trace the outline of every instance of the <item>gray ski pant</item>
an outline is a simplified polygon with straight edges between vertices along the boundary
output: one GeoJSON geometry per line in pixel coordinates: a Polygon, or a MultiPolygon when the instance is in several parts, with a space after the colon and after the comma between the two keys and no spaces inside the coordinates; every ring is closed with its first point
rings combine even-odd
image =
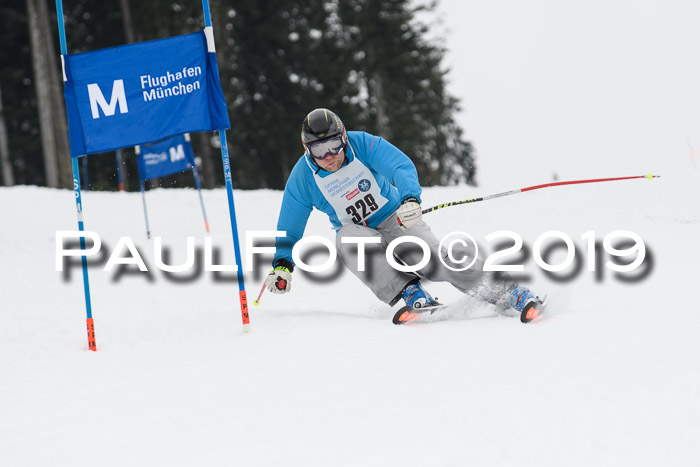
{"type": "MultiPolygon", "coordinates": [[[[483,272],[483,259],[477,258],[475,263],[465,271],[454,271],[445,266],[438,258],[440,241],[432,232],[429,226],[422,220],[410,228],[403,231],[399,226],[395,212],[375,228],[352,224],[342,226],[337,235],[336,244],[339,255],[345,266],[361,280],[381,301],[393,305],[399,300],[406,285],[421,277],[437,282],[448,282],[461,291],[477,298],[493,304],[507,306],[507,294],[514,283],[507,274],[497,277],[493,272],[483,272]],[[425,241],[430,249],[430,262],[416,273],[400,272],[390,265],[385,255],[388,246],[393,240],[406,235],[418,237],[425,241]],[[343,243],[345,237],[378,237],[381,243],[364,244],[364,271],[359,270],[359,249],[357,243],[343,243]]],[[[394,256],[401,263],[412,266],[418,264],[424,257],[423,248],[412,242],[404,242],[394,249],[394,256]]],[[[452,249],[454,258],[458,259],[466,255],[470,258],[474,258],[474,251],[456,244],[452,249]]],[[[443,246],[442,256],[445,263],[457,269],[465,266],[450,261],[443,246]]]]}

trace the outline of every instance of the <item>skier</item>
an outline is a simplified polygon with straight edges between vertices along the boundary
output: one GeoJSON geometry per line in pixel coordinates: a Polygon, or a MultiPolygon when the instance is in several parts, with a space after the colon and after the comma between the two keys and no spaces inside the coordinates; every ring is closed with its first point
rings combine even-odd
{"type": "MultiPolygon", "coordinates": [[[[415,166],[405,154],[383,138],[359,131],[347,131],[339,117],[328,109],[319,108],[310,112],[302,122],[301,137],[305,152],[294,167],[286,184],[276,230],[286,231],[286,237],[278,237],[272,270],[264,282],[272,293],[284,294],[290,291],[293,269],[292,248],[302,238],[309,215],[314,207],[327,214],[337,231],[336,246],[341,260],[380,300],[393,306],[402,299],[411,309],[440,306],[438,302],[425,290],[420,281],[421,275],[432,281],[447,281],[463,292],[504,309],[511,307],[520,313],[523,323],[533,319],[539,311],[541,301],[527,288],[520,286],[507,276],[496,277],[494,273],[482,272],[483,260],[479,259],[467,271],[454,271],[437,261],[439,241],[422,218],[421,191],[415,166]],[[432,261],[416,275],[396,270],[385,259],[386,248],[391,241],[405,235],[419,237],[430,246],[432,261]],[[342,241],[346,237],[376,237],[381,243],[365,243],[365,267],[363,271],[358,269],[359,245],[342,241]]],[[[408,242],[396,246],[394,253],[404,264],[415,265],[423,259],[423,250],[408,242]]],[[[446,263],[455,269],[461,266],[446,259],[446,263]]],[[[469,251],[463,250],[459,254],[469,255],[469,251]]],[[[453,258],[464,258],[454,253],[453,258]]]]}

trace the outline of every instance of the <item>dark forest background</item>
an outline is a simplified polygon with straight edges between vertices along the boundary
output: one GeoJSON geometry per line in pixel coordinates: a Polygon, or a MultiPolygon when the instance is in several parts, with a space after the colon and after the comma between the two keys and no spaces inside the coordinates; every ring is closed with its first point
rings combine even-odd
{"type": "MultiPolygon", "coordinates": [[[[301,120],[313,108],[326,107],[338,113],[348,129],[367,131],[387,138],[414,160],[423,186],[476,182],[473,149],[454,120],[460,103],[446,91],[446,70],[442,62],[445,52],[437,31],[430,31],[420,20],[436,10],[436,2],[408,0],[264,0],[213,0],[210,4],[222,84],[232,125],[227,134],[235,189],[283,188],[288,174],[303,151],[299,135],[301,120]]],[[[72,188],[72,181],[54,0],[3,0],[0,9],[0,167],[3,185],[23,184],[72,188]]],[[[67,0],[63,2],[68,54],[188,33],[203,29],[202,1],[67,0]]],[[[217,133],[192,134],[203,186],[210,189],[224,184],[217,133]]],[[[108,153],[88,156],[89,189],[117,190],[116,154],[108,153]]],[[[132,148],[121,151],[128,190],[138,190],[137,166],[132,148]]],[[[183,173],[151,182],[159,186],[194,186],[191,174],[183,173]]]]}

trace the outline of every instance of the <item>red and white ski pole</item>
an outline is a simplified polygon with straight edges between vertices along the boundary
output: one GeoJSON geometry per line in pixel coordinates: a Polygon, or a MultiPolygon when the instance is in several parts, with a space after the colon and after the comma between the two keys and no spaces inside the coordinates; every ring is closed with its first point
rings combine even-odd
{"type": "Polygon", "coordinates": [[[568,181],[556,182],[522,188],[509,191],[466,200],[451,202],[431,207],[423,210],[422,213],[425,214],[443,208],[462,204],[473,203],[525,192],[550,187],[566,185],[590,183],[605,182],[645,178],[649,180],[661,177],[658,175],[652,175],[651,173],[647,175],[624,177],[593,179],[568,181]]]}
{"type": "Polygon", "coordinates": [[[266,288],[266,284],[264,282],[258,296],[256,300],[253,301],[253,305],[255,306],[259,306],[261,298],[266,288]]]}

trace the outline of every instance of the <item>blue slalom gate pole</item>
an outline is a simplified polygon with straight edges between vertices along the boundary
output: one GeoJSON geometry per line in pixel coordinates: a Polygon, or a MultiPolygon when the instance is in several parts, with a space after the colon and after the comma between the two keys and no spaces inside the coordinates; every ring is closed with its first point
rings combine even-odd
{"type": "Polygon", "coordinates": [[[202,0],[203,10],[204,13],[205,27],[212,27],[209,2],[208,0],[202,0]]]}
{"type": "MultiPolygon", "coordinates": [[[[97,351],[96,344],[94,324],[92,316],[89,282],[87,263],[87,258],[83,255],[81,257],[84,291],[87,316],[86,322],[87,326],[89,350],[97,351]]],[[[79,231],[84,233],[84,225],[82,207],[81,192],[79,178],[79,171],[77,158],[72,158],[75,196],[79,231]]],[[[86,248],[85,236],[80,236],[80,247],[83,252],[86,248]]]]}
{"type": "Polygon", "coordinates": [[[226,184],[232,231],[236,264],[238,268],[237,274],[239,289],[239,294],[244,332],[249,332],[250,326],[247,299],[244,282],[244,277],[240,251],[239,240],[232,186],[232,181],[226,135],[224,130],[219,130],[219,134],[221,142],[221,148],[223,165],[226,184]]]}
{"type": "Polygon", "coordinates": [[[119,191],[124,191],[124,184],[122,170],[122,163],[121,150],[119,149],[117,150],[116,151],[117,171],[118,177],[118,185],[119,191]]]}
{"type": "MultiPolygon", "coordinates": [[[[89,351],[97,351],[94,324],[92,314],[89,283],[87,264],[87,259],[84,254],[81,258],[85,300],[87,317],[86,321],[87,327],[89,351]]],[[[77,158],[72,158],[73,181],[75,196],[79,231],[84,233],[84,224],[83,219],[79,168],[77,158]]],[[[61,55],[62,63],[67,52],[62,4],[62,0],[56,0],[57,16],[61,55]]],[[[80,236],[80,247],[83,252],[85,249],[85,238],[80,236]]]]}
{"type": "MultiPolygon", "coordinates": [[[[239,288],[239,296],[243,326],[244,332],[248,332],[250,328],[249,314],[245,289],[243,268],[241,258],[238,232],[233,194],[231,171],[225,131],[219,130],[223,166],[226,185],[234,248],[236,265],[238,269],[237,275],[239,288]]],[[[211,43],[208,51],[213,52],[214,45],[213,30],[211,20],[209,2],[208,0],[202,0],[205,23],[205,34],[211,43]]]]}

